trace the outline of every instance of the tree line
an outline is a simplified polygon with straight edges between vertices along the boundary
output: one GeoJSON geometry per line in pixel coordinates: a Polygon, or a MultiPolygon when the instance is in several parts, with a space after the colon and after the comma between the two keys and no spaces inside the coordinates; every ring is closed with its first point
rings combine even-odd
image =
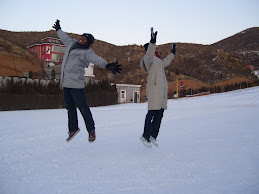
{"type": "MultiPolygon", "coordinates": [[[[198,94],[204,92],[217,93],[227,92],[230,91],[247,88],[257,86],[259,86],[259,80],[252,82],[244,82],[232,84],[228,84],[224,86],[205,87],[203,87],[196,89],[189,88],[188,90],[181,88],[179,89],[178,93],[179,97],[186,97],[186,95],[193,95],[198,94]]],[[[172,99],[174,98],[174,94],[176,94],[176,91],[171,91],[173,92],[169,93],[169,98],[172,99]]]]}
{"type": "MultiPolygon", "coordinates": [[[[0,111],[7,110],[25,110],[42,109],[65,108],[65,106],[61,87],[59,82],[50,81],[48,84],[36,83],[29,83],[25,80],[24,82],[20,81],[14,81],[13,78],[5,82],[7,83],[0,88],[0,111]]],[[[118,96],[116,86],[112,86],[107,80],[103,80],[96,83],[90,82],[86,85],[85,90],[88,105],[91,107],[98,106],[103,106],[108,105],[117,104],[118,96]]]]}

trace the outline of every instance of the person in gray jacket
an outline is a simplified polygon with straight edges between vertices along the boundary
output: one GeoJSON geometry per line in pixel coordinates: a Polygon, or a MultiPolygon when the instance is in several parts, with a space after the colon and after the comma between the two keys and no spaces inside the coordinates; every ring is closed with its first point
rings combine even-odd
{"type": "Polygon", "coordinates": [[[84,76],[85,72],[83,68],[88,67],[89,63],[92,63],[108,70],[115,74],[120,72],[121,69],[117,62],[109,63],[104,59],[94,53],[94,51],[89,47],[93,44],[94,40],[93,35],[86,33],[78,37],[78,40],[70,38],[65,32],[61,30],[60,23],[58,19],[52,27],[57,31],[57,35],[66,46],[66,50],[64,54],[61,69],[61,75],[60,84],[63,90],[64,99],[66,107],[68,111],[68,123],[69,135],[67,139],[68,143],[80,130],[78,127],[78,122],[76,106],[78,107],[84,119],[87,130],[89,134],[88,142],[94,142],[96,138],[95,129],[95,124],[90,110],[87,104],[85,94],[85,80],[84,76]]]}
{"type": "Polygon", "coordinates": [[[150,148],[152,147],[151,142],[156,146],[159,146],[156,139],[158,135],[163,115],[165,109],[167,109],[168,85],[167,80],[165,74],[164,68],[170,65],[175,56],[176,50],[176,45],[172,43],[172,48],[171,52],[167,57],[163,59],[159,56],[158,51],[156,44],[156,40],[157,32],[153,33],[153,28],[151,28],[151,38],[150,42],[144,45],[146,52],[145,56],[141,58],[140,65],[142,70],[148,73],[147,82],[146,92],[148,100],[148,112],[146,116],[143,135],[140,138],[140,139],[144,145],[150,148]]]}

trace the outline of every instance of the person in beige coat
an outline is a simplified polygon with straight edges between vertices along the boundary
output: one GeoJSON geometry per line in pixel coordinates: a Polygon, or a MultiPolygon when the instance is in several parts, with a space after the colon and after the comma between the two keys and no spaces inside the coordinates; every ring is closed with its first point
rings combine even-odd
{"type": "Polygon", "coordinates": [[[168,85],[165,73],[164,68],[170,65],[170,64],[174,58],[176,51],[176,45],[172,43],[172,51],[167,57],[163,59],[159,56],[158,51],[156,44],[156,40],[157,32],[153,33],[153,28],[151,28],[151,38],[150,42],[144,45],[146,52],[145,56],[142,57],[140,64],[142,70],[148,73],[147,82],[146,92],[148,101],[148,112],[146,116],[144,130],[143,134],[140,139],[144,145],[150,148],[152,147],[151,142],[156,146],[159,146],[156,139],[158,135],[164,111],[167,109],[168,85]]]}

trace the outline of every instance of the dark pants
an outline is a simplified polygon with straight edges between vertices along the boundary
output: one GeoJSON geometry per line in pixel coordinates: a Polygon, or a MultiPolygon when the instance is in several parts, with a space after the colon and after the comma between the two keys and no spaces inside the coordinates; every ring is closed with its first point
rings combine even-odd
{"type": "Polygon", "coordinates": [[[85,94],[84,89],[64,88],[63,87],[63,92],[65,104],[66,104],[66,108],[68,111],[68,124],[69,132],[74,132],[78,130],[78,121],[76,105],[78,107],[84,119],[87,130],[88,131],[90,131],[95,130],[95,126],[94,121],[92,117],[92,115],[88,105],[87,106],[86,98],[85,94]]]}
{"type": "Polygon", "coordinates": [[[144,130],[143,137],[148,140],[149,140],[150,136],[151,136],[156,139],[158,135],[162,119],[164,111],[164,109],[159,109],[161,110],[149,110],[146,116],[144,130]]]}

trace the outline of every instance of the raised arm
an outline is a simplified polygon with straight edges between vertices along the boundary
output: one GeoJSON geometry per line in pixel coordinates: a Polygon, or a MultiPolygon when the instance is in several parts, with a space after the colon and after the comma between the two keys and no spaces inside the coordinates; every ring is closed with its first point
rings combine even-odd
{"type": "Polygon", "coordinates": [[[151,39],[147,49],[147,51],[144,57],[144,62],[147,70],[149,71],[150,67],[153,62],[154,57],[156,48],[156,46],[155,42],[156,44],[157,30],[154,34],[153,30],[153,26],[151,29],[151,39]]]}
{"type": "Polygon", "coordinates": [[[172,45],[172,49],[170,54],[165,58],[163,60],[163,67],[165,67],[169,66],[173,59],[174,59],[176,51],[177,46],[173,43],[172,45]]]}
{"type": "Polygon", "coordinates": [[[105,68],[113,73],[113,74],[120,73],[120,71],[123,69],[119,68],[123,65],[118,65],[118,61],[113,63],[109,63],[104,59],[94,53],[92,49],[91,49],[89,53],[87,54],[86,59],[90,62],[103,68],[105,68]]]}
{"type": "Polygon", "coordinates": [[[58,37],[60,38],[63,43],[67,46],[72,40],[73,39],[69,37],[65,32],[61,30],[60,23],[59,19],[58,21],[57,19],[55,23],[53,26],[53,27],[57,32],[58,37]]]}

